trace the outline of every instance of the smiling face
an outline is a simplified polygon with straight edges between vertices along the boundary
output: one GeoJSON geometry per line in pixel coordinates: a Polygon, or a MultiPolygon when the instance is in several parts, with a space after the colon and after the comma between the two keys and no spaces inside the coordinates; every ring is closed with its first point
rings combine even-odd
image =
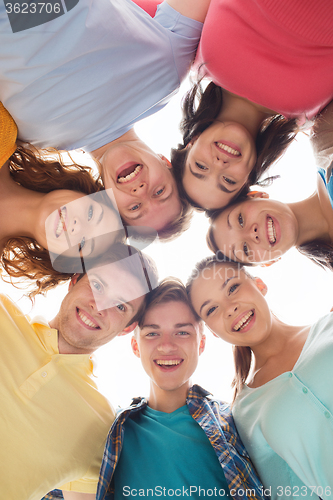
{"type": "MultiPolygon", "coordinates": [[[[137,312],[144,298],[141,297],[126,304],[122,303],[117,306],[102,310],[98,310],[94,298],[87,275],[85,275],[71,287],[68,293],[62,302],[59,313],[50,325],[58,330],[59,334],[59,353],[66,353],[76,354],[85,353],[91,353],[96,349],[110,341],[116,336],[123,331],[129,332],[136,326],[126,327],[137,312]]],[[[125,275],[125,278],[130,284],[131,276],[125,275]]]]}
{"type": "Polygon", "coordinates": [[[155,391],[171,391],[175,396],[175,391],[186,392],[191,387],[190,379],[197,366],[199,355],[203,352],[205,344],[205,338],[200,331],[200,327],[188,305],[180,301],[173,301],[155,305],[149,309],[145,315],[142,327],[136,337],[132,339],[132,350],[141,360],[144,369],[150,378],[155,391]]]}
{"type": "Polygon", "coordinates": [[[115,144],[109,147],[101,159],[103,170],[102,174],[104,182],[106,188],[112,188],[121,215],[126,224],[152,227],[158,231],[174,220],[181,213],[181,205],[175,181],[171,171],[171,166],[165,158],[158,156],[141,141],[130,141],[115,144]]]}
{"type": "Polygon", "coordinates": [[[298,233],[298,226],[296,218],[289,206],[274,200],[260,199],[249,199],[224,210],[212,223],[213,236],[217,246],[226,256],[232,260],[245,263],[262,262],[268,262],[279,257],[296,244],[298,233]]]}
{"type": "Polygon", "coordinates": [[[110,206],[98,202],[96,195],[85,195],[65,190],[57,190],[49,193],[43,198],[43,206],[40,212],[39,224],[42,228],[44,223],[45,230],[40,229],[38,240],[53,254],[60,255],[66,252],[66,256],[74,257],[80,254],[84,257],[93,257],[101,254],[113,243],[118,230],[122,229],[122,224],[118,211],[110,206]],[[105,238],[95,239],[104,234],[105,238]]]}
{"type": "Polygon", "coordinates": [[[191,290],[191,299],[193,307],[210,329],[223,340],[234,345],[251,347],[264,341],[270,333],[272,324],[272,317],[264,296],[267,290],[264,284],[259,280],[252,279],[242,270],[218,263],[213,267],[207,268],[194,280],[191,290]]]}
{"type": "Polygon", "coordinates": [[[214,209],[221,208],[229,204],[245,185],[256,161],[256,151],[254,142],[252,137],[245,127],[235,122],[224,122],[216,121],[205,130],[192,144],[187,157],[183,179],[183,185],[186,192],[191,199],[205,209],[214,209]]]}

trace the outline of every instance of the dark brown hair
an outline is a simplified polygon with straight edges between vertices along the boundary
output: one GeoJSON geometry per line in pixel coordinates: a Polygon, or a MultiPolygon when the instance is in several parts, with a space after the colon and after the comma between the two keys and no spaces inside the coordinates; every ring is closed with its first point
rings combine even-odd
{"type": "Polygon", "coordinates": [[[182,302],[189,307],[195,318],[197,322],[201,323],[202,320],[200,318],[194,310],[191,304],[185,287],[179,278],[169,277],[162,280],[158,286],[158,287],[148,294],[145,313],[139,322],[139,327],[142,327],[144,320],[144,315],[153,307],[159,304],[165,303],[173,301],[182,302]]]}
{"type": "MultiPolygon", "coordinates": [[[[64,164],[59,152],[55,150],[39,151],[35,149],[30,149],[20,145],[9,159],[9,169],[12,179],[23,187],[35,191],[46,193],[59,189],[67,189],[83,193],[88,195],[104,189],[101,178],[93,176],[91,168],[80,166],[75,163],[64,164]],[[43,154],[50,154],[46,157],[40,156],[43,154]]],[[[35,287],[28,295],[32,298],[39,293],[43,293],[60,283],[69,280],[73,274],[60,273],[53,269],[48,251],[32,238],[18,236],[7,241],[1,256],[1,265],[8,275],[8,279],[2,275],[3,280],[11,283],[16,287],[18,283],[18,279],[22,278],[35,281],[35,287]]]]}
{"type": "MultiPolygon", "coordinates": [[[[220,112],[223,105],[223,89],[212,82],[210,82],[204,91],[201,87],[202,77],[186,95],[183,102],[183,119],[180,126],[183,137],[183,143],[178,145],[178,149],[172,149],[171,160],[180,195],[200,211],[205,210],[187,195],[182,182],[185,169],[185,164],[188,152],[186,146],[212,124],[220,112]]],[[[238,195],[242,196],[248,192],[251,185],[257,184],[264,186],[270,184],[274,177],[270,177],[264,180],[259,181],[263,174],[284,152],[295,136],[298,129],[295,119],[288,119],[279,114],[277,114],[264,120],[258,133],[256,140],[257,160],[250,174],[247,182],[238,195]]]]}
{"type": "Polygon", "coordinates": [[[324,241],[318,240],[314,240],[312,241],[296,247],[297,250],[302,254],[307,257],[313,262],[321,267],[321,268],[326,269],[333,271],[333,245],[324,241]]]}

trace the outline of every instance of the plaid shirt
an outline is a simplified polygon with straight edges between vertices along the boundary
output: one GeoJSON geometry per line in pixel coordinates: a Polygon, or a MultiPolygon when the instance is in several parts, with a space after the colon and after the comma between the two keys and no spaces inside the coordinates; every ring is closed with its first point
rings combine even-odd
{"type": "MultiPolygon", "coordinates": [[[[246,450],[237,432],[232,416],[230,407],[225,403],[209,398],[209,393],[196,384],[189,391],[186,402],[191,415],[204,431],[215,451],[224,473],[232,497],[236,500],[243,500],[247,498],[254,500],[261,500],[268,497],[263,496],[263,487],[246,450]]],[[[125,428],[124,424],[130,415],[143,410],[147,405],[147,401],[143,398],[135,398],[130,407],[120,411],[109,432],[104,452],[96,498],[96,500],[114,500],[114,491],[112,479],[121,452],[125,428]]]]}

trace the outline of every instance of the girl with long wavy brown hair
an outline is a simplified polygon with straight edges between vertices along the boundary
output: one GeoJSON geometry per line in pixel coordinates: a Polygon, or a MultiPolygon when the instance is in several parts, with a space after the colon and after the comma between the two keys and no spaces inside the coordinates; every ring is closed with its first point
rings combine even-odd
{"type": "MultiPolygon", "coordinates": [[[[64,281],[70,279],[72,273],[55,271],[51,263],[50,252],[57,254],[62,252],[58,243],[67,233],[76,234],[76,238],[80,238],[79,248],[83,252],[83,244],[89,245],[80,235],[83,230],[83,223],[94,225],[98,216],[100,225],[104,222],[107,231],[108,216],[111,212],[108,196],[102,194],[105,205],[99,203],[86,196],[104,190],[103,184],[100,178],[93,175],[92,169],[78,165],[75,163],[65,164],[59,151],[39,151],[22,144],[16,145],[16,126],[11,117],[1,104],[0,109],[0,158],[2,166],[0,172],[0,242],[1,264],[8,276],[2,276],[16,284],[18,280],[34,280],[35,287],[30,296],[43,292],[64,281]],[[80,205],[70,220],[69,209],[76,200],[80,200],[80,205]],[[47,232],[48,226],[53,234],[53,240],[47,232]],[[51,223],[45,227],[46,220],[51,223]],[[100,220],[103,212],[104,221],[100,220]]],[[[119,214],[114,215],[119,218],[119,214]]]]}

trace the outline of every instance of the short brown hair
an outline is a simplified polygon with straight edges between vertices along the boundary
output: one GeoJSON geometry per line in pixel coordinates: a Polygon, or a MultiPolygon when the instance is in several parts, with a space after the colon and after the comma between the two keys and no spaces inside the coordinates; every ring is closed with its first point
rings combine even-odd
{"type": "Polygon", "coordinates": [[[194,316],[196,321],[201,324],[202,320],[201,319],[194,310],[190,302],[187,294],[186,289],[182,282],[177,278],[169,277],[164,279],[160,282],[159,286],[149,293],[147,299],[146,308],[143,315],[138,324],[139,328],[143,327],[144,318],[145,314],[153,307],[159,304],[165,303],[173,301],[182,302],[189,307],[194,316]]]}

